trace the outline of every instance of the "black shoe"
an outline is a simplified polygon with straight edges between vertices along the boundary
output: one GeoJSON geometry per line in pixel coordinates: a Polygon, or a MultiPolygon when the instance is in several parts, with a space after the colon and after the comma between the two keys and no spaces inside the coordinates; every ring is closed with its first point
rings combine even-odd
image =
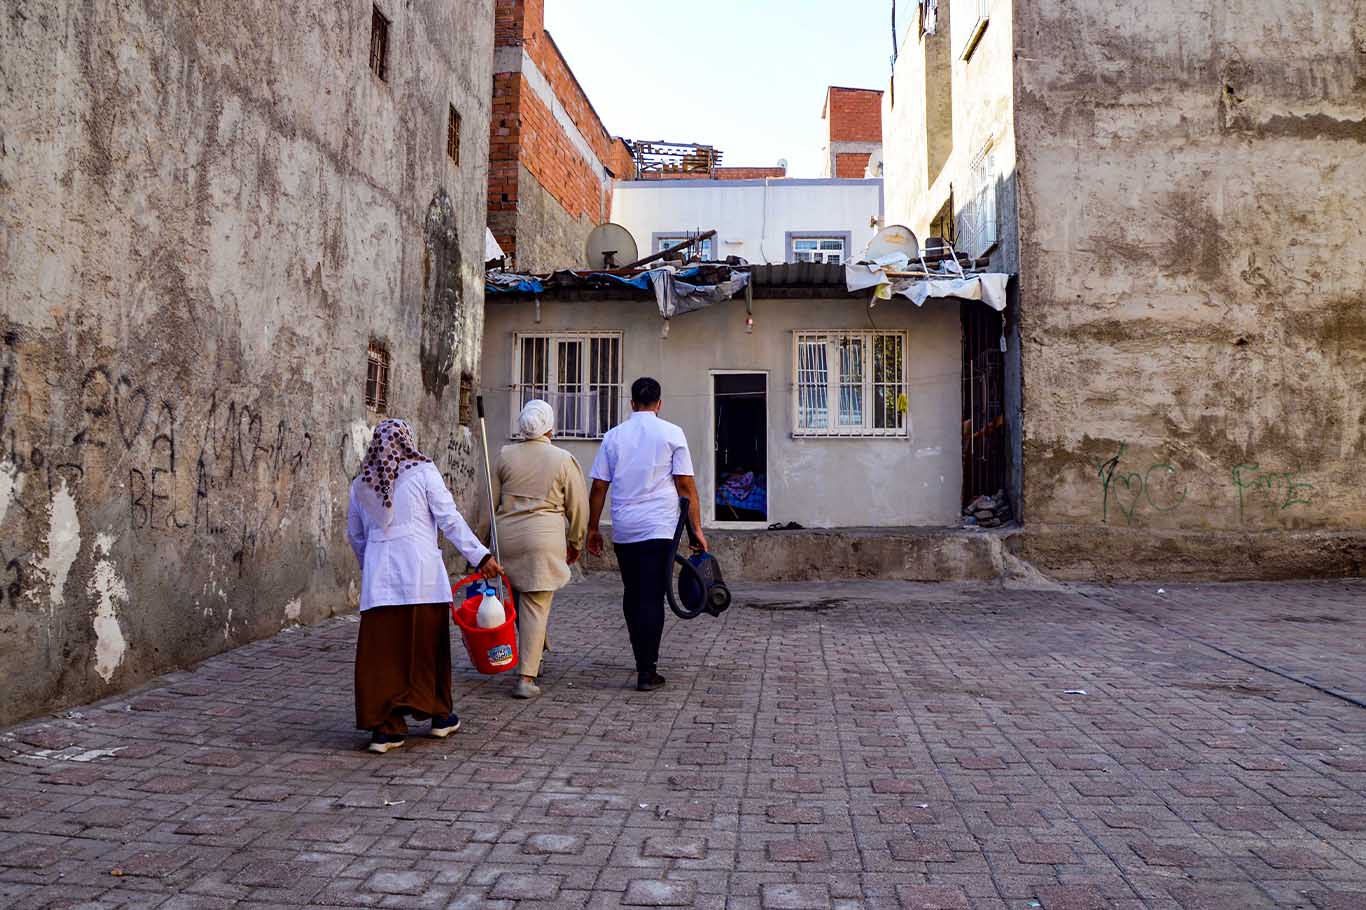
{"type": "Polygon", "coordinates": [[[432,722],[430,736],[438,738],[444,738],[460,730],[461,724],[459,717],[456,713],[452,713],[444,718],[433,717],[432,722]]]}
{"type": "Polygon", "coordinates": [[[637,690],[643,692],[652,691],[664,686],[666,682],[665,678],[660,675],[656,672],[652,672],[638,674],[637,690]]]}
{"type": "Polygon", "coordinates": [[[405,738],[403,735],[393,734],[383,734],[375,732],[372,736],[371,742],[368,747],[368,751],[381,754],[400,747],[404,744],[405,738]]]}

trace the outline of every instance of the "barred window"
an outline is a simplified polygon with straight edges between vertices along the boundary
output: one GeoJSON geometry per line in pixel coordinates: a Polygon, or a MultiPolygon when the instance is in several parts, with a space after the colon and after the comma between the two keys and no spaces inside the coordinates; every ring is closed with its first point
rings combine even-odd
{"type": "Polygon", "coordinates": [[[907,436],[906,357],[906,334],[898,332],[801,332],[794,334],[794,436],[907,436]]]}
{"type": "Polygon", "coordinates": [[[600,438],[620,421],[623,402],[621,339],[620,334],[574,334],[516,335],[512,397],[512,435],[517,436],[516,416],[527,402],[537,398],[547,401],[555,409],[555,432],[558,437],[590,439],[600,438]]]}
{"type": "Polygon", "coordinates": [[[389,19],[382,14],[376,5],[372,10],[372,28],[369,60],[370,68],[379,79],[387,81],[388,69],[389,29],[389,19]]]}
{"type": "Polygon", "coordinates": [[[388,351],[380,342],[371,341],[368,350],[367,374],[365,390],[365,404],[368,411],[383,415],[387,410],[389,387],[389,374],[390,356],[388,351]]]}
{"type": "Polygon", "coordinates": [[[960,213],[958,234],[959,248],[975,258],[988,254],[998,241],[998,210],[996,166],[994,149],[987,145],[972,163],[971,172],[971,197],[960,213]]]}
{"type": "Polygon", "coordinates": [[[461,117],[453,105],[449,105],[448,118],[447,150],[448,156],[457,167],[460,162],[460,137],[461,117]]]}

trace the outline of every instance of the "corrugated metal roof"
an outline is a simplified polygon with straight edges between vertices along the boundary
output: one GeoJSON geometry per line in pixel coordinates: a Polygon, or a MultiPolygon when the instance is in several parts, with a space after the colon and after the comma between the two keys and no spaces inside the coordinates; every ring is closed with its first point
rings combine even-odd
{"type": "Polygon", "coordinates": [[[843,291],[845,285],[844,265],[828,263],[794,262],[789,263],[754,265],[750,267],[754,287],[837,286],[843,291]]]}

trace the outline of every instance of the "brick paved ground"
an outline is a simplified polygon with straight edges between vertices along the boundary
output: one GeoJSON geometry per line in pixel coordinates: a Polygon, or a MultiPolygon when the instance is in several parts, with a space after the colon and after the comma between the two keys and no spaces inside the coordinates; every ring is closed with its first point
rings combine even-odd
{"type": "Polygon", "coordinates": [[[627,648],[610,587],[579,586],[556,607],[545,699],[525,704],[505,698],[507,681],[456,675],[466,731],[445,742],[417,740],[390,756],[369,756],[349,726],[353,621],[339,620],[237,650],[134,695],[0,732],[0,907],[252,908],[313,907],[552,908],[678,907],[783,910],[858,908],[1366,908],[1366,710],[1253,664],[1363,695],[1366,584],[1328,584],[1004,591],[996,588],[871,583],[755,590],[722,620],[670,621],[665,647],[670,687],[651,695],[630,692],[627,648]]]}

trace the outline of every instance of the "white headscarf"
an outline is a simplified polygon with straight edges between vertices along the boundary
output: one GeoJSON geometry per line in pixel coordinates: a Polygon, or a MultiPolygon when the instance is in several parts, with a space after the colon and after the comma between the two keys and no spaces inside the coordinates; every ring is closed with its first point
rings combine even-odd
{"type": "Polygon", "coordinates": [[[552,431],[554,424],[554,409],[546,402],[535,398],[527,403],[520,413],[518,420],[518,430],[524,439],[529,440],[541,437],[552,431]]]}

